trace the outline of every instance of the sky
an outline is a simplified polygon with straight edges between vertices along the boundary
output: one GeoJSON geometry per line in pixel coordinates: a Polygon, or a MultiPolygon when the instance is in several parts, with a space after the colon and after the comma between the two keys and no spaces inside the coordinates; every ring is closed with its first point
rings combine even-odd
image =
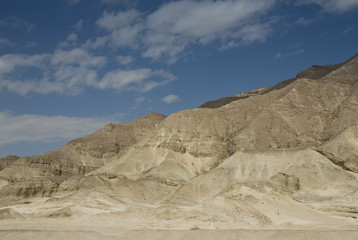
{"type": "Polygon", "coordinates": [[[12,154],[22,156],[37,155],[61,147],[72,139],[88,135],[106,124],[133,120],[150,112],[157,112],[167,115],[182,110],[195,108],[207,101],[266,86],[272,86],[291,77],[313,65],[335,64],[346,60],[358,52],[358,0],[177,0],[9,0],[1,0],[0,7],[0,157],[12,154]]]}

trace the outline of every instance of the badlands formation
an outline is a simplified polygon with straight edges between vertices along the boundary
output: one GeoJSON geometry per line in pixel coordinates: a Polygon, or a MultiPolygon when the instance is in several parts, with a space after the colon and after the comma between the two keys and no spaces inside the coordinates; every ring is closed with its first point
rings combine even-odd
{"type": "Polygon", "coordinates": [[[71,141],[62,148],[37,156],[23,157],[10,156],[0,159],[0,239],[7,239],[80,239],[246,239],[358,239],[358,54],[344,63],[326,66],[313,66],[295,77],[271,87],[266,87],[205,103],[196,109],[180,111],[169,116],[151,113],[130,122],[108,125],[88,136],[71,141]]]}

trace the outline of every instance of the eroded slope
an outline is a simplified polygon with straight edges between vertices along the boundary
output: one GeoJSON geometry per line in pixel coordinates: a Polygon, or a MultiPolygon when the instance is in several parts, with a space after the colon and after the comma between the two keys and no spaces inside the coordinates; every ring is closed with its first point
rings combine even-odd
{"type": "Polygon", "coordinates": [[[70,142],[62,148],[42,155],[17,159],[0,171],[0,194],[2,209],[9,216],[21,215],[39,218],[90,217],[100,220],[111,219],[140,222],[148,227],[169,228],[180,222],[182,226],[199,225],[206,228],[238,228],[242,227],[305,228],[313,227],[334,228],[357,225],[358,212],[358,147],[357,143],[358,113],[358,57],[356,56],[343,63],[321,67],[315,66],[273,87],[264,88],[207,103],[196,109],[181,111],[166,117],[159,114],[149,114],[130,123],[110,124],[90,135],[70,142]]]}

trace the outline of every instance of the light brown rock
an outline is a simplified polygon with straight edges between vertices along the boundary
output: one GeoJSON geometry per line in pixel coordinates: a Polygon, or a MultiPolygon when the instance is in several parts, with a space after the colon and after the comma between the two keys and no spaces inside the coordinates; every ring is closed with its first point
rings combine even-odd
{"type": "MultiPolygon", "coordinates": [[[[205,229],[343,229],[357,230],[358,212],[358,55],[343,63],[326,66],[313,66],[295,77],[271,87],[266,87],[205,103],[196,109],[180,111],[167,116],[151,113],[128,123],[110,124],[88,136],[71,141],[62,148],[37,156],[24,157],[1,165],[0,178],[0,210],[16,212],[23,216],[40,221],[59,221],[65,218],[70,222],[82,219],[87,227],[98,223],[109,228],[120,224],[130,229],[174,229],[178,230],[205,229]]],[[[129,236],[138,236],[131,232],[129,236]]]]}

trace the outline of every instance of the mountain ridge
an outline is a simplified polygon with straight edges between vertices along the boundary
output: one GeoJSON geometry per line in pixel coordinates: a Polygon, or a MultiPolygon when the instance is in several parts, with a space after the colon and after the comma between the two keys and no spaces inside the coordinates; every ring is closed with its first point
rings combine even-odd
{"type": "Polygon", "coordinates": [[[296,77],[279,83],[272,87],[261,88],[205,103],[195,109],[179,111],[168,116],[152,113],[127,123],[109,124],[87,136],[73,140],[61,148],[38,156],[32,156],[16,159],[0,168],[0,209],[7,209],[14,215],[36,218],[89,217],[98,219],[137,220],[147,227],[151,221],[160,229],[179,221],[181,226],[198,225],[205,229],[214,223],[219,228],[260,228],[265,227],[280,228],[355,228],[358,216],[358,70],[358,54],[343,63],[325,66],[314,66],[300,73],[296,77]]]}
{"type": "Polygon", "coordinates": [[[334,71],[342,66],[347,63],[356,58],[358,58],[358,54],[355,54],[354,56],[347,60],[341,63],[332,65],[313,65],[309,68],[297,74],[295,78],[293,78],[280,82],[272,87],[265,87],[256,89],[246,92],[242,92],[233,96],[220,98],[220,99],[209,101],[205,103],[200,105],[199,108],[215,108],[223,106],[231,102],[249,97],[254,95],[267,93],[267,92],[272,90],[276,90],[285,86],[300,78],[319,79],[334,71]]]}

